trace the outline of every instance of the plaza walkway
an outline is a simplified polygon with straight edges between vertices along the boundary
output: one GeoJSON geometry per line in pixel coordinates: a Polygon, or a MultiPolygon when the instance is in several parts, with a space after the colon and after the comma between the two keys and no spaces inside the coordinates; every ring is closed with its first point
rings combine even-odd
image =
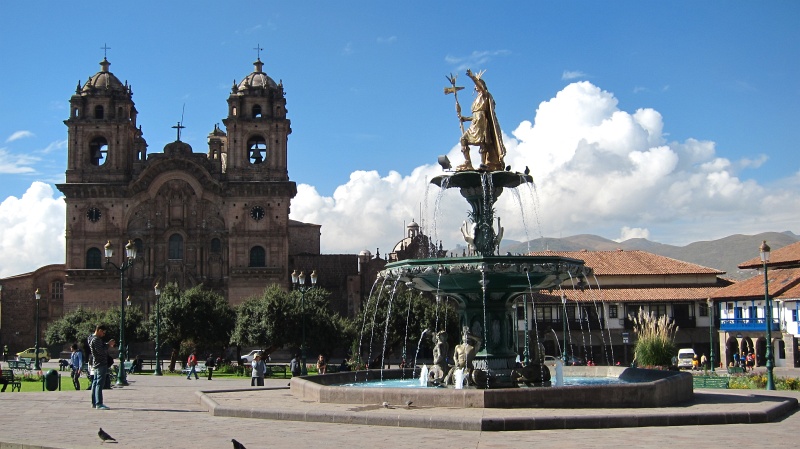
{"type": "Polygon", "coordinates": [[[105,448],[96,434],[100,427],[117,439],[119,448],[232,448],[231,438],[235,438],[250,449],[279,447],[406,448],[499,448],[557,444],[561,447],[599,448],[638,447],[745,447],[751,445],[791,448],[795,429],[800,428],[800,414],[793,409],[769,423],[633,427],[600,429],[582,428],[565,430],[507,431],[501,432],[435,429],[403,426],[416,425],[433,417],[444,418],[448,422],[474,422],[485,418],[523,416],[560,416],[580,427],[581,420],[587,423],[612,416],[661,416],[654,423],[665,424],[685,416],[717,416],[727,413],[759,420],[788,398],[799,399],[800,393],[745,390],[697,390],[695,403],[663,409],[522,410],[408,408],[404,405],[362,406],[309,403],[295,399],[286,388],[288,380],[268,379],[264,388],[252,390],[248,378],[187,380],[181,376],[131,375],[130,386],[105,391],[105,401],[111,411],[91,410],[89,392],[69,390],[69,377],[64,377],[63,392],[0,393],[0,448],[105,448]],[[324,415],[353,416],[353,422],[366,415],[381,425],[396,421],[396,426],[316,423],[324,415]],[[218,410],[237,416],[229,417],[214,416],[208,408],[215,403],[218,410]],[[244,418],[239,416],[274,416],[279,411],[285,412],[281,419],[244,418]]]}

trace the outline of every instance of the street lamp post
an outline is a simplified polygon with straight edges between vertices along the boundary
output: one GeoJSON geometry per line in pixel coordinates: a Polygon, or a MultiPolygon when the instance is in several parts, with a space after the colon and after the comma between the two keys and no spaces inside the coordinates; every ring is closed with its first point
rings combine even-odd
{"type": "Polygon", "coordinates": [[[155,283],[154,289],[156,300],[156,328],[155,349],[155,353],[156,365],[154,375],[157,376],[162,376],[163,374],[161,368],[160,357],[159,353],[160,347],[160,301],[161,291],[159,283],[155,283]]]}
{"type": "Polygon", "coordinates": [[[36,306],[35,329],[36,334],[35,337],[35,348],[34,352],[35,356],[35,362],[34,369],[37,371],[41,370],[39,351],[39,334],[40,330],[39,319],[40,312],[39,311],[39,306],[41,297],[40,290],[37,288],[35,292],[36,306]]]}
{"type": "Polygon", "coordinates": [[[124,367],[124,362],[127,358],[125,336],[125,307],[126,303],[124,289],[124,284],[125,272],[134,265],[137,252],[135,245],[129,240],[127,245],[125,245],[126,257],[126,262],[119,266],[111,261],[114,251],[109,240],[105,246],[106,266],[113,266],[118,272],[120,276],[121,303],[120,324],[120,337],[119,341],[120,355],[120,366],[118,371],[116,385],[121,386],[127,386],[126,373],[124,367]]]}
{"type": "Polygon", "coordinates": [[[766,309],[765,313],[766,329],[766,357],[767,377],[766,390],[775,390],[773,373],[774,363],[772,347],[772,336],[771,332],[772,322],[772,306],[769,294],[768,279],[768,271],[767,264],[769,260],[770,248],[764,240],[760,247],[760,253],[764,274],[765,298],[766,309]]]}
{"type": "Polygon", "coordinates": [[[713,337],[714,323],[714,312],[715,304],[711,298],[708,298],[707,302],[709,310],[710,321],[709,326],[710,355],[710,364],[712,374],[715,370],[715,362],[714,341],[713,337]]]}
{"type": "Polygon", "coordinates": [[[301,375],[307,375],[306,358],[305,324],[306,313],[305,308],[305,293],[316,287],[317,279],[316,271],[312,270],[310,277],[311,279],[311,286],[306,286],[306,276],[302,270],[298,275],[295,269],[291,274],[292,278],[292,282],[296,290],[300,291],[301,295],[302,330],[301,357],[301,375]]]}

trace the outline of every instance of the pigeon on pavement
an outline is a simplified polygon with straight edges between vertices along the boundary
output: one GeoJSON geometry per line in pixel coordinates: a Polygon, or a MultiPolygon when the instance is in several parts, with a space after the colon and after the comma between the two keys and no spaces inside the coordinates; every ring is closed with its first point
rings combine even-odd
{"type": "Polygon", "coordinates": [[[101,427],[98,432],[98,435],[101,440],[105,443],[106,442],[115,442],[116,444],[116,440],[102,429],[101,427]]]}
{"type": "Polygon", "coordinates": [[[383,407],[385,408],[389,408],[389,403],[385,401],[382,404],[383,407]]]}

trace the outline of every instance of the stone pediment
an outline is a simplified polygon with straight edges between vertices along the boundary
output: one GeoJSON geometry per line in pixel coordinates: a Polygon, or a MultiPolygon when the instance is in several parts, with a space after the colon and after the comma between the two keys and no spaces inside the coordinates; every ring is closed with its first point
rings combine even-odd
{"type": "Polygon", "coordinates": [[[216,194],[222,194],[222,185],[210,172],[211,165],[205,155],[201,154],[189,154],[190,157],[171,155],[173,156],[161,155],[156,154],[149,157],[147,166],[137,178],[131,184],[129,190],[130,194],[134,195],[148,190],[153,181],[161,175],[170,172],[180,172],[187,176],[194,178],[205,189],[216,194]]]}

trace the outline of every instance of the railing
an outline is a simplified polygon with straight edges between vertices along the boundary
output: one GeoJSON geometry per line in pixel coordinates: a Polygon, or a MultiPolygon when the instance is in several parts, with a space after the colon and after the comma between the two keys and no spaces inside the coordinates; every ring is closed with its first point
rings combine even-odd
{"type": "MultiPolygon", "coordinates": [[[[596,317],[590,317],[592,318],[576,319],[568,319],[565,326],[570,330],[586,329],[587,330],[591,329],[594,330],[605,327],[604,320],[596,317]]],[[[529,317],[529,329],[533,329],[534,321],[541,330],[548,327],[558,331],[564,328],[564,322],[560,319],[553,319],[549,320],[545,319],[539,319],[535,321],[529,317]]],[[[520,330],[524,328],[524,320],[520,320],[520,330]]]]}
{"type": "MultiPolygon", "coordinates": [[[[675,324],[681,329],[688,329],[697,327],[696,321],[696,317],[670,317],[670,322],[675,324]]],[[[624,330],[633,330],[634,328],[633,321],[626,317],[624,320],[624,330]]]]}
{"type": "MultiPolygon", "coordinates": [[[[720,331],[764,331],[766,328],[766,318],[724,318],[720,320],[720,331]]],[[[778,319],[773,319],[771,327],[771,331],[780,331],[780,325],[778,319]]]]}

